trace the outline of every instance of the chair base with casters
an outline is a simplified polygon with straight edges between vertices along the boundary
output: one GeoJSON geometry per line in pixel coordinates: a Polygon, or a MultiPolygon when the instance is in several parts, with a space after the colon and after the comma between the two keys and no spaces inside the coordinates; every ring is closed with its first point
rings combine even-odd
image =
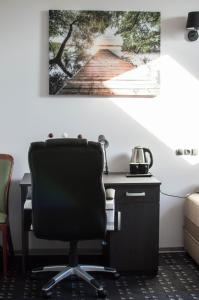
{"type": "Polygon", "coordinates": [[[104,272],[112,274],[114,278],[118,278],[119,277],[119,273],[113,268],[91,265],[84,265],[78,264],[77,247],[77,241],[72,241],[74,242],[70,242],[69,259],[69,264],[66,266],[47,266],[33,269],[32,272],[33,274],[43,272],[59,272],[42,287],[42,295],[45,299],[46,298],[50,297],[52,293],[51,290],[54,286],[64,279],[65,279],[72,275],[77,275],[75,276],[79,277],[87,282],[93,287],[94,287],[97,293],[97,296],[101,298],[105,298],[106,296],[106,292],[103,287],[104,286],[100,285],[96,279],[87,272],[104,272]]]}

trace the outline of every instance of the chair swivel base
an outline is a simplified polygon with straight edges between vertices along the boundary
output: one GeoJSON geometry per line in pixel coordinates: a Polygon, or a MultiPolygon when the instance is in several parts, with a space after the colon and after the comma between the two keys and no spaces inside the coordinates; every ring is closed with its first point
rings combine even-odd
{"type": "Polygon", "coordinates": [[[54,276],[51,280],[42,287],[42,291],[43,297],[50,297],[51,295],[51,291],[52,287],[59,283],[62,280],[67,278],[72,275],[75,275],[79,277],[87,282],[93,287],[94,287],[97,292],[98,297],[102,298],[106,297],[106,293],[102,286],[99,284],[97,280],[95,280],[93,276],[86,272],[104,272],[113,274],[114,278],[118,278],[120,276],[119,275],[115,269],[107,267],[90,265],[77,265],[73,267],[71,266],[47,266],[39,268],[34,269],[33,268],[32,273],[47,272],[54,271],[59,273],[54,276]]]}

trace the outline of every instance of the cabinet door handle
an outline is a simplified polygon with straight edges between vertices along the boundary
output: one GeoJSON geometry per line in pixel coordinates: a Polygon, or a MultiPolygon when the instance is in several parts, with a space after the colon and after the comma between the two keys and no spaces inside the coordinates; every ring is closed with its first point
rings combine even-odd
{"type": "Polygon", "coordinates": [[[144,197],[145,196],[145,192],[139,192],[135,193],[131,192],[126,192],[126,197],[144,197]]]}
{"type": "Polygon", "coordinates": [[[117,223],[117,230],[119,230],[120,232],[121,228],[121,211],[118,211],[117,214],[117,220],[118,218],[117,223]]]}

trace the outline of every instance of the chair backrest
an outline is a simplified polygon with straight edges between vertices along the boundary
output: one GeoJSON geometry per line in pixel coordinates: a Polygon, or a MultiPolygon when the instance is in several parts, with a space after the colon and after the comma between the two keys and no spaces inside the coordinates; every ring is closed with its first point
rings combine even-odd
{"type": "Polygon", "coordinates": [[[0,212],[6,214],[8,214],[8,205],[9,189],[11,180],[11,176],[13,165],[13,158],[11,155],[7,154],[0,154],[0,212]]]}
{"type": "Polygon", "coordinates": [[[36,142],[31,144],[29,151],[29,163],[32,181],[32,194],[33,226],[35,235],[39,238],[70,241],[75,240],[103,239],[105,235],[106,225],[105,200],[105,194],[102,180],[103,164],[103,153],[99,143],[92,142],[88,142],[84,139],[52,139],[45,142],[36,142]]]}

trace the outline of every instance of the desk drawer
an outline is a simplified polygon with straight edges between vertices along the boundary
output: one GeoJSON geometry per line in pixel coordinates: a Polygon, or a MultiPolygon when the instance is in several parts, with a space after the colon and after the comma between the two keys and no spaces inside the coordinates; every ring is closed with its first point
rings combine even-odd
{"type": "Polygon", "coordinates": [[[159,201],[159,197],[157,197],[157,193],[159,193],[159,186],[152,186],[142,185],[133,187],[132,185],[130,186],[126,185],[128,186],[121,186],[116,192],[116,202],[119,204],[129,204],[130,202],[137,203],[135,202],[144,203],[155,202],[159,201]]]}

